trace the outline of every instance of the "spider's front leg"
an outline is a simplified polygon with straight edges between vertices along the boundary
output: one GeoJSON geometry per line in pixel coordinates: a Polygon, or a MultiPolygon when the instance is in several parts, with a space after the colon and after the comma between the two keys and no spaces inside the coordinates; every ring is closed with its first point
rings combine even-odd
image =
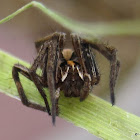
{"type": "Polygon", "coordinates": [[[50,92],[51,101],[52,105],[52,121],[54,125],[55,123],[55,119],[58,109],[59,90],[59,87],[56,87],[57,79],[58,81],[57,77],[59,62],[60,59],[59,59],[62,55],[61,51],[62,51],[65,38],[65,34],[63,33],[59,33],[56,37],[56,34],[49,43],[48,50],[48,57],[46,70],[47,76],[48,87],[50,92]],[[57,90],[55,89],[58,88],[57,90]]]}
{"type": "Polygon", "coordinates": [[[64,41],[65,37],[64,39],[65,35],[65,34],[61,32],[55,32],[51,34],[40,39],[35,42],[35,46],[38,53],[40,49],[43,44],[47,41],[49,41],[53,39],[54,38],[55,38],[59,37],[58,42],[59,40],[59,44],[60,42],[62,47],[64,44],[63,45],[64,41]]]}
{"type": "Polygon", "coordinates": [[[72,41],[75,52],[78,57],[80,65],[81,65],[83,72],[83,78],[84,84],[82,90],[81,88],[80,97],[80,101],[82,101],[87,97],[93,86],[94,85],[98,84],[99,80],[100,82],[100,77],[97,66],[96,67],[96,63],[94,57],[94,56],[91,51],[88,44],[84,44],[81,38],[74,34],[72,34],[71,37],[72,37],[72,41]]]}
{"type": "MultiPolygon", "coordinates": [[[[49,88],[51,100],[52,106],[52,110],[51,112],[53,125],[55,122],[55,117],[58,113],[58,108],[59,92],[59,88],[58,86],[56,90],[56,84],[58,80],[57,75],[59,63],[59,58],[62,57],[62,53],[61,52],[63,48],[64,44],[65,36],[65,34],[60,32],[56,32],[52,34],[41,39],[36,41],[35,44],[37,51],[41,48],[40,47],[46,43],[47,43],[47,51],[45,55],[43,60],[42,61],[38,61],[37,59],[37,64],[35,61],[35,63],[31,68],[31,70],[34,72],[31,74],[34,74],[35,69],[39,66],[35,65],[40,63],[39,67],[42,69],[42,82],[46,88],[46,85],[49,88]]],[[[37,87],[37,84],[36,79],[33,79],[37,87]]],[[[34,76],[33,76],[34,78],[36,77],[34,76]]]]}
{"type": "Polygon", "coordinates": [[[112,105],[116,104],[115,103],[115,99],[114,90],[115,86],[119,71],[120,67],[120,62],[121,61],[117,60],[116,54],[117,50],[115,48],[106,46],[105,44],[99,44],[87,42],[88,41],[84,40],[85,43],[89,44],[92,48],[97,50],[98,51],[103,55],[110,61],[110,65],[111,69],[110,70],[110,92],[112,105]]]}
{"type": "Polygon", "coordinates": [[[14,81],[15,81],[18,91],[20,97],[23,104],[29,107],[33,107],[32,108],[44,111],[47,109],[48,114],[53,116],[52,117],[53,125],[55,122],[55,117],[58,111],[58,107],[59,91],[59,86],[57,90],[55,90],[55,87],[57,79],[57,74],[59,62],[59,58],[62,54],[60,53],[63,48],[63,44],[65,39],[65,34],[63,33],[54,33],[45,40],[44,38],[43,41],[37,43],[41,44],[39,52],[33,64],[30,69],[28,69],[22,65],[16,64],[13,66],[13,70],[12,72],[14,81]],[[46,108],[36,104],[29,102],[25,94],[21,83],[19,77],[19,73],[23,74],[26,77],[32,81],[33,81],[44,100],[46,107],[46,108]],[[43,87],[46,87],[47,85],[50,91],[50,92],[52,107],[52,111],[50,111],[50,108],[47,100],[46,95],[43,89],[43,87]],[[36,71],[38,67],[40,67],[43,73],[42,76],[38,76],[36,73],[36,71]],[[44,64],[43,66],[42,68],[42,64],[44,64]],[[57,108],[57,112],[56,110],[57,108]]]}
{"type": "MultiPolygon", "coordinates": [[[[59,48],[57,52],[58,53],[59,53],[59,57],[62,57],[62,53],[61,55],[60,51],[62,51],[64,44],[65,37],[65,33],[59,32],[55,32],[51,34],[40,39],[35,42],[35,46],[38,53],[42,45],[44,45],[45,42],[49,42],[53,40],[56,40],[57,42],[57,44],[55,45],[59,46],[59,48]]],[[[40,62],[41,63],[40,66],[42,70],[42,81],[46,82],[47,80],[47,69],[48,55],[48,50],[45,55],[47,56],[43,58],[46,58],[42,60],[44,61],[40,62]]],[[[56,72],[57,74],[57,71],[56,72]]],[[[57,81],[57,78],[56,79],[57,81]]],[[[47,83],[46,84],[47,86],[47,83]]]]}

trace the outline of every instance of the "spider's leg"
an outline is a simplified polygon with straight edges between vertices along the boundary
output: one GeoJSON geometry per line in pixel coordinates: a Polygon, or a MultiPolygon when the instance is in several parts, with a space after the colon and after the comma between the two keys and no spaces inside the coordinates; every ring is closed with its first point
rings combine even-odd
{"type": "Polygon", "coordinates": [[[116,54],[117,50],[115,48],[109,47],[104,44],[102,44],[90,43],[85,40],[85,44],[86,43],[90,44],[90,46],[98,51],[107,58],[110,62],[110,68],[111,66],[110,75],[110,92],[112,105],[114,105],[115,101],[115,99],[114,90],[115,86],[119,71],[120,67],[120,62],[121,61],[117,60],[116,54]]]}
{"type": "Polygon", "coordinates": [[[59,110],[58,103],[60,95],[60,88],[57,88],[55,92],[55,98],[56,102],[55,100],[56,111],[56,115],[59,115],[59,110]]]}
{"type": "Polygon", "coordinates": [[[87,44],[83,43],[82,39],[80,39],[80,42],[82,54],[85,66],[86,66],[87,72],[89,75],[90,73],[92,84],[92,85],[96,85],[98,84],[100,80],[100,76],[99,72],[95,59],[95,57],[89,46],[89,44],[87,44]]]}
{"type": "Polygon", "coordinates": [[[39,51],[41,46],[47,41],[53,40],[51,39],[61,35],[61,34],[65,34],[60,32],[55,32],[51,34],[40,39],[35,42],[35,45],[37,52],[39,51]]]}
{"type": "Polygon", "coordinates": [[[98,68],[96,64],[95,58],[94,55],[89,46],[89,44],[84,44],[82,40],[80,38],[79,41],[80,39],[80,43],[79,45],[81,46],[82,56],[83,57],[82,61],[85,61],[82,63],[84,63],[88,74],[86,74],[84,80],[84,84],[81,95],[80,100],[81,100],[86,98],[88,94],[86,94],[85,95],[86,91],[90,91],[92,89],[90,88],[94,86],[92,85],[96,85],[98,84],[100,80],[100,76],[98,68]],[[90,84],[91,82],[91,86],[90,84]]]}
{"type": "MultiPolygon", "coordinates": [[[[61,53],[60,53],[62,49],[63,49],[65,37],[65,33],[60,32],[56,32],[52,34],[51,34],[40,39],[35,42],[35,46],[38,53],[42,45],[44,45],[45,42],[49,42],[49,41],[58,37],[59,37],[58,42],[59,40],[59,46],[63,46],[58,49],[60,49],[59,52],[60,54],[59,54],[61,58],[62,53],[61,53]]],[[[46,52],[46,54],[44,55],[46,55],[43,60],[42,63],[40,62],[41,63],[40,66],[42,70],[42,79],[43,77],[42,81],[47,81],[47,72],[46,74],[47,69],[46,71],[48,58],[47,55],[48,57],[48,52],[46,52]]],[[[57,71],[56,72],[57,74],[57,71]]],[[[56,79],[57,81],[57,78],[56,79]]]]}
{"type": "Polygon", "coordinates": [[[50,43],[48,47],[48,54],[47,69],[47,75],[48,87],[50,91],[50,94],[52,106],[52,120],[53,124],[55,124],[56,110],[56,101],[57,103],[56,95],[57,97],[55,87],[57,80],[57,74],[59,62],[60,54],[61,56],[61,51],[60,51],[63,47],[64,39],[65,35],[62,33],[60,33],[59,36],[55,36],[55,37],[51,39],[53,40],[48,43],[50,43]]]}
{"type": "Polygon", "coordinates": [[[15,64],[13,67],[12,73],[13,77],[14,80],[19,94],[19,96],[23,104],[27,106],[38,110],[45,111],[46,111],[46,107],[41,106],[37,104],[33,103],[29,101],[28,100],[24,92],[24,90],[20,81],[19,77],[19,73],[20,73],[26,77],[30,80],[31,80],[31,75],[30,77],[29,69],[28,69],[25,67],[19,64],[15,64]]]}
{"type": "MultiPolygon", "coordinates": [[[[29,70],[30,76],[32,80],[36,86],[43,99],[45,103],[46,107],[47,110],[49,115],[51,115],[49,104],[47,100],[46,94],[45,93],[43,89],[44,85],[43,85],[44,83],[43,78],[42,76],[40,81],[39,78],[39,77],[36,73],[37,68],[40,67],[42,61],[45,60],[46,60],[47,55],[46,55],[48,51],[48,42],[45,42],[41,47],[37,56],[35,60],[34,61],[34,62],[29,70]]],[[[45,71],[43,70],[47,68],[43,67],[42,71],[45,71]]]]}
{"type": "Polygon", "coordinates": [[[94,82],[91,82],[97,78],[95,77],[93,77],[95,73],[95,69],[94,71],[90,70],[92,69],[94,65],[93,61],[92,63],[90,59],[92,58],[86,60],[86,57],[87,55],[85,50],[83,50],[84,48],[82,47],[85,47],[81,45],[81,41],[79,37],[75,35],[72,34],[71,37],[72,37],[72,41],[75,52],[78,57],[80,65],[82,66],[82,68],[84,75],[83,74],[84,84],[82,90],[81,88],[80,97],[80,101],[83,101],[88,95],[92,85],[90,85],[94,82]]]}

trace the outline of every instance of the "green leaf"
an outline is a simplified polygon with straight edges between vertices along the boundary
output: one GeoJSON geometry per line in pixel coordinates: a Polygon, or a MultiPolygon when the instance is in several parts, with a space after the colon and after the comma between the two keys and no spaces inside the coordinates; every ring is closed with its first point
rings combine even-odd
{"type": "MultiPolygon", "coordinates": [[[[60,113],[59,117],[63,118],[68,121],[71,122],[77,126],[78,126],[85,129],[89,132],[95,135],[104,139],[115,140],[126,140],[139,139],[140,137],[138,134],[136,137],[135,133],[140,133],[140,118],[121,109],[115,106],[113,106],[109,103],[95,96],[91,95],[89,95],[87,99],[85,101],[81,102],[80,102],[78,98],[67,98],[61,93],[60,99],[59,101],[60,113]]],[[[17,99],[19,99],[19,96],[14,82],[12,78],[12,67],[15,63],[19,63],[25,66],[29,67],[29,64],[0,50],[0,67],[1,65],[0,74],[0,91],[7,95],[17,99]]],[[[44,106],[44,103],[42,98],[35,87],[33,83],[22,76],[20,76],[26,94],[29,100],[44,106]]],[[[47,91],[46,89],[46,93],[49,98],[49,96],[48,89],[47,91]]]]}

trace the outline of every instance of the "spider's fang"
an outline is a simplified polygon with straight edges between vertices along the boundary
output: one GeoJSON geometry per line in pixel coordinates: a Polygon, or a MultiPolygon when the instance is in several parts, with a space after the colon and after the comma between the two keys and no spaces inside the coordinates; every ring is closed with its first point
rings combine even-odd
{"type": "Polygon", "coordinates": [[[80,78],[83,80],[84,80],[83,77],[83,73],[78,69],[80,68],[76,67],[77,70],[80,78]]]}
{"type": "Polygon", "coordinates": [[[65,73],[63,75],[62,69],[61,72],[62,76],[61,81],[63,82],[66,78],[68,74],[69,68],[68,66],[67,69],[65,73]]]}

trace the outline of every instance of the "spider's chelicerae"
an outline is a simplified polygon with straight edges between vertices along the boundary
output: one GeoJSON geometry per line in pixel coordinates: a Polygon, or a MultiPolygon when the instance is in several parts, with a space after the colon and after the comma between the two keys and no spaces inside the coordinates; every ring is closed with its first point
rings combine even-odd
{"type": "Polygon", "coordinates": [[[39,51],[37,56],[32,65],[29,69],[19,64],[14,64],[12,73],[14,81],[15,81],[19,95],[23,104],[29,107],[43,111],[47,111],[49,115],[52,115],[52,119],[53,125],[55,122],[55,118],[58,113],[58,103],[60,92],[61,90],[66,97],[80,97],[80,101],[83,101],[88,95],[93,86],[98,84],[100,80],[100,75],[97,68],[95,59],[91,49],[95,49],[107,58],[110,62],[110,91],[112,106],[115,101],[114,93],[114,89],[119,70],[120,64],[116,57],[116,49],[107,46],[103,44],[96,43],[92,43],[74,34],[71,34],[72,43],[73,49],[64,49],[65,33],[61,33],[56,32],[35,42],[36,47],[39,51]],[[20,73],[32,81],[33,81],[44,100],[46,107],[43,107],[37,104],[30,102],[27,98],[25,94],[21,83],[19,77],[19,73],[20,73]],[[49,89],[51,99],[52,109],[50,109],[45,92],[43,90],[44,87],[48,87],[49,89]],[[39,66],[42,71],[42,75],[40,76],[35,72],[39,66]]]}

